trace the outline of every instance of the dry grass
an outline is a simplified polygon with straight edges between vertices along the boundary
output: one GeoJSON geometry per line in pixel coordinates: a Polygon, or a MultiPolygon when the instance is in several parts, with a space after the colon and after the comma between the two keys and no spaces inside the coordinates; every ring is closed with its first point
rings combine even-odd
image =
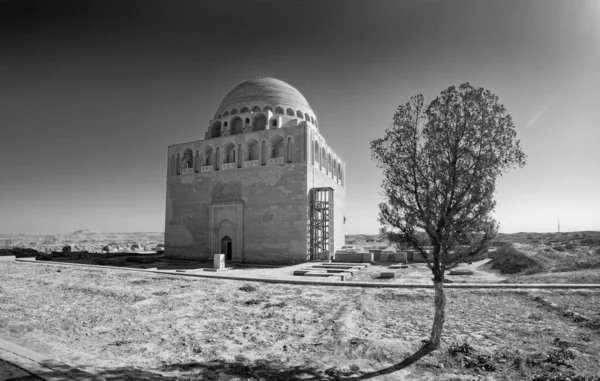
{"type": "MultiPolygon", "coordinates": [[[[55,265],[0,262],[0,337],[51,355],[59,360],[111,379],[198,379],[215,380],[258,379],[279,380],[302,379],[351,379],[386,368],[414,352],[429,335],[433,313],[432,293],[428,290],[387,290],[267,284],[179,277],[108,270],[91,270],[55,265]]],[[[369,379],[386,380],[474,379],[481,374],[496,380],[524,379],[536,373],[558,370],[590,375],[595,373],[600,356],[600,330],[567,316],[559,309],[550,309],[533,300],[536,293],[503,291],[449,290],[444,347],[407,369],[369,379]],[[543,361],[553,349],[556,338],[566,342],[576,358],[567,360],[568,366],[543,361]],[[461,355],[453,356],[449,351],[452,344],[466,342],[475,349],[471,363],[461,355]],[[469,365],[491,360],[496,370],[485,370],[469,365]]],[[[596,315],[600,292],[561,292],[545,295],[559,298],[584,315],[596,315]]]]}

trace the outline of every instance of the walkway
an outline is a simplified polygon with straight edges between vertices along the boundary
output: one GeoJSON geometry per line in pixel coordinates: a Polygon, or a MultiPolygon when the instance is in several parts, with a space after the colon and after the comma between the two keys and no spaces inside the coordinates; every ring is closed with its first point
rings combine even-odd
{"type": "MultiPolygon", "coordinates": [[[[362,282],[350,281],[343,282],[323,279],[307,279],[303,277],[287,275],[291,269],[292,274],[294,269],[306,266],[306,264],[301,264],[278,269],[257,269],[260,271],[246,270],[235,270],[215,272],[202,271],[202,269],[182,270],[169,270],[147,269],[98,265],[69,263],[65,262],[37,261],[33,258],[20,258],[15,261],[19,262],[48,265],[85,267],[92,269],[111,269],[123,271],[130,271],[193,277],[235,280],[287,284],[335,286],[344,287],[394,288],[400,289],[411,288],[428,288],[433,289],[433,284],[429,282],[407,283],[362,282]],[[255,276],[242,275],[254,272],[255,276]]],[[[520,284],[498,283],[448,283],[443,286],[448,289],[600,289],[600,284],[520,284]]]]}

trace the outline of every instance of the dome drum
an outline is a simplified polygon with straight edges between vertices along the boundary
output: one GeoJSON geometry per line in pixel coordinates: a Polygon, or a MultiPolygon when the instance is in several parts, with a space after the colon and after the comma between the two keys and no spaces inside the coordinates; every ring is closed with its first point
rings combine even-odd
{"type": "Polygon", "coordinates": [[[316,118],[312,109],[303,95],[292,86],[278,79],[265,77],[246,81],[237,86],[226,95],[215,113],[214,119],[209,122],[208,137],[216,137],[228,134],[240,133],[239,128],[235,131],[229,127],[232,121],[238,116],[244,121],[243,132],[257,130],[254,121],[258,115],[264,115],[267,120],[267,128],[278,128],[283,127],[289,122],[294,121],[294,125],[305,122],[318,127],[316,118]],[[213,127],[217,122],[221,122],[221,129],[219,133],[213,131],[213,127]]]}

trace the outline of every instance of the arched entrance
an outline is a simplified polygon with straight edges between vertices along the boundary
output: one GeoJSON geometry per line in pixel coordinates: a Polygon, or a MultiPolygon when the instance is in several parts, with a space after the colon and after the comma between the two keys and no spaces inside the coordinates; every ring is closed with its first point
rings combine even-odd
{"type": "Polygon", "coordinates": [[[225,254],[225,259],[228,260],[232,260],[232,241],[230,237],[228,236],[224,236],[221,240],[221,253],[225,254]]]}

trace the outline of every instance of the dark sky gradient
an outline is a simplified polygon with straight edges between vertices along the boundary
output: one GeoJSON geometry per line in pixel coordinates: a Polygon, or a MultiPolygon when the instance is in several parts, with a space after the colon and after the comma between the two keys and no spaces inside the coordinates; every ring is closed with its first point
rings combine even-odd
{"type": "Polygon", "coordinates": [[[495,92],[513,116],[523,147],[529,156],[527,167],[503,177],[498,185],[496,216],[505,231],[555,231],[558,217],[564,230],[600,229],[600,148],[600,95],[600,0],[442,1],[51,1],[0,1],[0,231],[55,233],[87,228],[105,231],[161,231],[164,227],[166,149],[169,144],[200,139],[223,96],[240,82],[258,76],[272,76],[290,83],[304,94],[319,117],[320,130],[334,149],[347,162],[348,194],[348,233],[376,233],[379,224],[376,220],[381,176],[370,159],[369,142],[383,134],[397,105],[422,92],[430,100],[446,87],[467,81],[495,92]]]}

